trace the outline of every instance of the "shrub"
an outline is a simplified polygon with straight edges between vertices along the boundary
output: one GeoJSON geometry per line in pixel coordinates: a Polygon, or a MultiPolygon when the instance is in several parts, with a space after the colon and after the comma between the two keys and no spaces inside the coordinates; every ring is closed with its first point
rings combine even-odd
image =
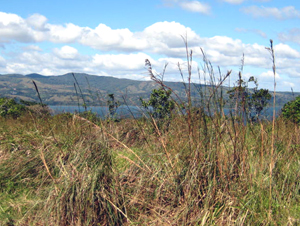
{"type": "Polygon", "coordinates": [[[115,99],[114,94],[108,94],[108,98],[107,103],[109,111],[109,118],[114,119],[116,115],[117,110],[120,105],[120,102],[119,101],[115,101],[115,99]]]}
{"type": "Polygon", "coordinates": [[[26,112],[26,107],[23,105],[17,103],[14,99],[4,98],[0,98],[0,116],[5,117],[9,117],[9,116],[14,118],[18,118],[19,117],[26,112]]]}
{"type": "Polygon", "coordinates": [[[286,119],[290,120],[295,123],[299,123],[300,121],[300,97],[299,95],[296,99],[285,104],[283,108],[282,109],[282,116],[286,119]]]}
{"type": "Polygon", "coordinates": [[[142,103],[142,106],[147,109],[152,108],[153,112],[152,114],[154,118],[161,119],[165,119],[170,117],[171,116],[171,112],[174,110],[175,106],[175,102],[172,100],[170,100],[171,95],[171,91],[167,89],[167,91],[162,88],[158,89],[154,89],[151,94],[150,99],[148,102],[143,101],[145,100],[140,99],[142,103]]]}

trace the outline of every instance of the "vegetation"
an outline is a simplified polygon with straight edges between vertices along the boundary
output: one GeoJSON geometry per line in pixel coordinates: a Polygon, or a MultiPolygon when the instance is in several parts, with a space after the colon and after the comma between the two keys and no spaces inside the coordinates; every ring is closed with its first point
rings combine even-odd
{"type": "Polygon", "coordinates": [[[117,110],[120,105],[120,102],[119,101],[115,101],[115,99],[114,94],[108,94],[108,98],[107,102],[109,113],[109,118],[113,118],[111,119],[115,118],[117,110]]]}
{"type": "Polygon", "coordinates": [[[296,99],[285,104],[283,108],[282,109],[282,116],[287,119],[290,120],[295,123],[300,123],[300,96],[299,96],[295,98],[296,99]]]}
{"type": "Polygon", "coordinates": [[[16,118],[18,117],[26,110],[24,105],[18,104],[14,99],[4,98],[0,98],[0,116],[5,117],[11,116],[12,117],[16,118]]]}
{"type": "Polygon", "coordinates": [[[29,112],[36,115],[45,116],[50,115],[51,111],[50,110],[47,106],[43,104],[39,104],[35,102],[20,100],[18,101],[14,99],[3,97],[5,98],[0,98],[0,116],[5,118],[10,117],[17,118],[29,112]]]}
{"type": "Polygon", "coordinates": [[[242,114],[245,116],[248,121],[257,121],[261,115],[264,109],[269,103],[271,99],[271,95],[267,89],[258,89],[258,83],[256,78],[250,77],[247,83],[242,79],[242,75],[240,71],[239,75],[239,79],[237,81],[237,86],[232,88],[228,92],[231,103],[235,105],[234,108],[237,115],[242,114]],[[255,88],[251,90],[248,88],[248,84],[252,81],[255,85],[255,88]]]}
{"type": "Polygon", "coordinates": [[[170,118],[171,114],[175,107],[175,102],[169,98],[171,98],[171,93],[173,93],[169,90],[165,90],[162,88],[158,89],[154,89],[151,94],[150,99],[148,102],[144,101],[142,98],[140,99],[143,107],[150,111],[150,113],[154,118],[159,119],[165,119],[170,118]],[[151,109],[148,108],[150,107],[151,109]]]}
{"type": "MultiPolygon", "coordinates": [[[[27,114],[21,116],[17,119],[0,117],[0,225],[7,225],[296,225],[300,223],[300,183],[299,126],[280,117],[272,122],[262,120],[255,123],[242,123],[235,117],[225,116],[221,109],[213,106],[223,106],[222,92],[218,92],[223,78],[220,83],[211,86],[209,98],[204,100],[200,107],[193,107],[187,102],[173,103],[186,108],[184,114],[178,114],[170,120],[167,131],[155,125],[161,118],[124,119],[118,122],[111,120],[89,120],[82,115],[62,114],[54,116],[49,115],[42,118],[27,114]]],[[[176,96],[177,92],[173,91],[158,78],[154,77],[155,81],[164,87],[164,94],[168,93],[176,96]]],[[[154,76],[149,66],[149,73],[154,76]]],[[[190,94],[188,85],[186,93],[190,94]]],[[[199,90],[200,95],[206,92],[199,90]]]]}

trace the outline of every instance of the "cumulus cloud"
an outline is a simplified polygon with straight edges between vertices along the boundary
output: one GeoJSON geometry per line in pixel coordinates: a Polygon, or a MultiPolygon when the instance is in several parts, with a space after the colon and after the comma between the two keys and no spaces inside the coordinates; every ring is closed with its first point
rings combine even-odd
{"type": "Polygon", "coordinates": [[[55,55],[62,59],[74,59],[78,56],[78,52],[77,49],[74,48],[70,46],[64,46],[60,49],[56,48],[52,51],[56,54],[55,55]]]}
{"type": "MultiPolygon", "coordinates": [[[[178,62],[186,72],[186,59],[185,38],[193,53],[194,58],[193,67],[195,71],[192,77],[197,78],[197,67],[201,68],[202,54],[200,47],[204,50],[209,60],[216,66],[227,69],[236,69],[240,68],[243,52],[245,56],[245,66],[256,69],[269,70],[272,66],[270,55],[264,45],[243,43],[240,39],[235,39],[225,36],[203,37],[190,28],[176,22],[157,22],[147,27],[143,30],[134,32],[126,28],[120,29],[114,29],[104,24],[100,24],[94,28],[86,27],[81,27],[71,23],[65,24],[50,24],[44,16],[36,14],[24,19],[14,14],[0,13],[0,42],[4,45],[13,41],[15,52],[10,52],[3,50],[0,65],[2,73],[19,73],[26,74],[35,72],[47,75],[62,74],[72,71],[103,75],[111,75],[119,77],[125,77],[132,74],[137,78],[146,78],[147,72],[144,65],[145,59],[149,59],[157,71],[161,71],[165,63],[169,63],[167,70],[168,80],[181,80],[178,71],[178,62]],[[73,44],[78,44],[102,51],[102,54],[84,55],[73,44]],[[48,42],[61,46],[45,51],[38,44],[48,42]]],[[[289,45],[280,43],[274,47],[276,55],[278,72],[290,78],[299,77],[300,65],[299,66],[300,53],[289,45]]],[[[296,42],[300,32],[298,28],[285,33],[278,34],[281,40],[296,42]]],[[[240,30],[240,32],[251,32],[264,34],[261,30],[240,30]]],[[[262,74],[261,78],[267,78],[267,74],[262,74]]],[[[179,5],[182,1],[172,1],[179,5]]]]}
{"type": "Polygon", "coordinates": [[[300,18],[300,11],[294,8],[296,7],[292,6],[288,6],[280,9],[275,7],[266,7],[260,6],[262,7],[254,6],[248,6],[250,7],[245,7],[240,10],[243,12],[243,13],[251,15],[256,18],[264,17],[268,17],[278,19],[278,20],[295,19],[300,18]]]}
{"type": "Polygon", "coordinates": [[[81,36],[85,28],[80,27],[71,23],[68,23],[63,26],[61,25],[57,25],[47,24],[46,27],[48,30],[48,32],[46,32],[47,36],[47,40],[48,40],[55,43],[69,43],[76,42],[81,36]]]}
{"type": "Polygon", "coordinates": [[[26,21],[17,15],[13,14],[6,13],[0,12],[0,42],[10,42],[14,40],[21,42],[31,42],[35,40],[32,37],[33,30],[27,25],[26,21]]]}
{"type": "Polygon", "coordinates": [[[117,54],[119,55],[107,54],[101,55],[97,54],[93,56],[92,64],[96,67],[102,69],[102,70],[115,71],[127,71],[144,70],[145,60],[146,59],[148,59],[153,62],[155,61],[148,55],[143,53],[138,53],[136,54],[117,54]]]}
{"type": "Polygon", "coordinates": [[[38,30],[43,30],[45,29],[46,21],[47,23],[47,18],[45,16],[38,14],[34,14],[32,15],[25,20],[28,24],[28,25],[33,27],[34,28],[38,30]]]}
{"type": "Polygon", "coordinates": [[[274,47],[274,51],[275,51],[277,56],[283,58],[287,58],[291,59],[300,58],[300,53],[296,50],[285,44],[280,43],[274,47]]]}

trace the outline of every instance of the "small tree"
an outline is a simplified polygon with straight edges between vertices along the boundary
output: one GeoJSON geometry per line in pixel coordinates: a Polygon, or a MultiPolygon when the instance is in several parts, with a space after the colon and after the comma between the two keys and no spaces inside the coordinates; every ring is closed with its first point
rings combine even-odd
{"type": "Polygon", "coordinates": [[[152,110],[152,114],[154,118],[159,119],[163,119],[170,118],[171,114],[175,107],[175,102],[169,98],[171,98],[171,92],[172,91],[161,88],[159,89],[154,89],[151,94],[150,96],[150,100],[147,102],[140,98],[143,107],[149,110],[152,110]],[[152,109],[149,108],[151,107],[152,109]]]}
{"type": "Polygon", "coordinates": [[[250,114],[251,120],[252,120],[256,121],[261,115],[261,114],[263,110],[268,104],[271,98],[271,94],[270,94],[268,89],[258,89],[258,85],[257,80],[252,77],[251,77],[255,83],[256,87],[254,88],[254,92],[249,96],[249,100],[248,100],[250,108],[250,114]]]}
{"type": "Polygon", "coordinates": [[[110,118],[114,118],[116,114],[116,112],[119,106],[120,106],[120,102],[119,101],[115,101],[114,94],[108,94],[108,101],[107,101],[109,112],[109,116],[110,118]]]}
{"type": "Polygon", "coordinates": [[[25,106],[18,103],[13,99],[7,98],[0,98],[0,116],[5,117],[11,116],[11,117],[15,118],[19,117],[26,112],[26,108],[25,106]]]}
{"type": "Polygon", "coordinates": [[[282,109],[282,113],[281,113],[283,117],[289,120],[290,120],[295,123],[300,123],[300,97],[299,95],[296,99],[285,104],[283,108],[282,109]]]}
{"type": "Polygon", "coordinates": [[[255,79],[252,75],[249,79],[247,83],[242,79],[241,74],[240,72],[239,74],[239,78],[237,82],[237,86],[228,91],[229,97],[230,99],[235,101],[236,106],[235,107],[236,112],[240,113],[243,112],[247,119],[253,121],[257,121],[263,110],[267,105],[269,101],[271,98],[271,94],[270,94],[268,89],[258,89],[258,84],[257,79],[255,79]],[[254,90],[249,90],[248,87],[248,83],[250,82],[254,82],[255,86],[254,90]]]}

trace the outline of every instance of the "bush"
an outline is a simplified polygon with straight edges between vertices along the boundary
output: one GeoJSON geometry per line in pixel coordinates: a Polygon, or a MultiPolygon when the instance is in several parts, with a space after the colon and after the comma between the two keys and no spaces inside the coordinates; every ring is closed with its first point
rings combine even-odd
{"type": "Polygon", "coordinates": [[[152,108],[153,112],[152,114],[154,118],[161,119],[163,119],[170,118],[171,114],[175,107],[175,102],[169,98],[171,98],[171,92],[172,91],[168,90],[167,91],[162,88],[158,89],[154,89],[151,94],[150,99],[148,102],[143,101],[145,100],[140,99],[143,107],[149,110],[149,107],[152,108]]]}
{"type": "Polygon", "coordinates": [[[17,103],[14,99],[4,98],[0,98],[0,116],[5,117],[10,117],[17,118],[19,117],[26,112],[26,107],[23,105],[17,103]]]}
{"type": "Polygon", "coordinates": [[[282,114],[283,118],[290,120],[295,123],[299,123],[300,121],[300,97],[299,95],[296,99],[285,104],[283,108],[282,109],[282,114]]]}

